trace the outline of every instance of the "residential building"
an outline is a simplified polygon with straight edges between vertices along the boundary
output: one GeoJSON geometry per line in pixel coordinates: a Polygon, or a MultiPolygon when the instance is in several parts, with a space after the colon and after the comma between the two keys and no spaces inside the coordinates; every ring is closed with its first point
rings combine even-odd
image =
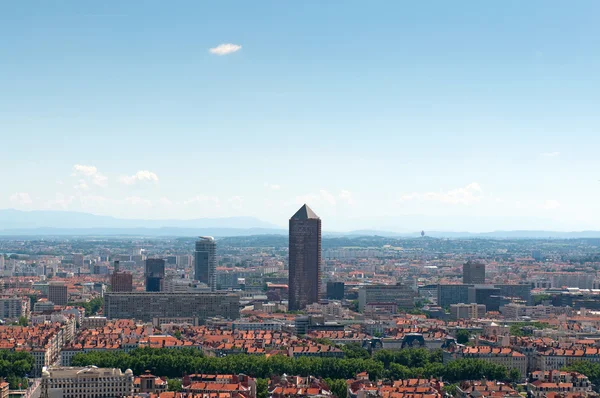
{"type": "Polygon", "coordinates": [[[289,289],[289,310],[302,310],[309,304],[318,302],[319,298],[321,258],[321,219],[305,204],[289,219],[289,279],[288,283],[289,289]]]}
{"type": "Polygon", "coordinates": [[[527,373],[527,357],[523,354],[508,347],[474,346],[476,347],[458,347],[454,352],[444,352],[444,362],[450,361],[455,359],[464,358],[468,358],[479,359],[504,366],[510,369],[517,369],[520,373],[521,377],[525,377],[527,373]]]}
{"type": "Polygon", "coordinates": [[[51,282],[48,287],[48,300],[56,305],[63,306],[67,305],[68,301],[68,291],[67,287],[64,283],[56,282],[51,282]]]}
{"type": "Polygon", "coordinates": [[[229,292],[180,292],[176,293],[160,292],[128,292],[116,293],[105,293],[105,314],[108,319],[135,319],[150,322],[155,318],[198,318],[201,324],[206,318],[219,316],[229,319],[239,319],[239,295],[229,292]]]}
{"type": "Polygon", "coordinates": [[[88,367],[45,367],[42,372],[41,393],[41,398],[119,398],[127,396],[132,396],[134,391],[134,379],[133,372],[129,369],[123,373],[120,369],[112,368],[98,368],[94,366],[88,367]]]}
{"type": "Polygon", "coordinates": [[[482,304],[474,304],[476,303],[468,304],[460,303],[450,305],[450,314],[453,319],[476,319],[485,315],[486,311],[486,306],[482,304]]]}
{"type": "Polygon", "coordinates": [[[205,397],[220,396],[244,398],[256,398],[256,379],[243,374],[233,375],[194,374],[184,377],[182,390],[189,394],[200,394],[199,396],[205,397]]]}
{"type": "Polygon", "coordinates": [[[194,256],[194,278],[198,281],[204,283],[209,286],[212,291],[216,290],[216,243],[213,237],[200,237],[198,241],[196,241],[194,256]]]}
{"type": "Polygon", "coordinates": [[[270,398],[304,397],[315,397],[319,398],[332,397],[333,395],[326,383],[322,380],[312,376],[305,377],[297,376],[288,376],[284,374],[283,376],[273,376],[269,382],[268,393],[270,398]]]}
{"type": "Polygon", "coordinates": [[[592,389],[592,384],[587,376],[576,372],[556,371],[535,371],[530,374],[528,389],[528,393],[535,398],[543,398],[547,397],[549,393],[555,393],[578,394],[586,397],[597,396],[592,389]]]}
{"type": "Polygon", "coordinates": [[[29,298],[25,297],[26,298],[13,296],[14,297],[0,297],[0,319],[7,320],[16,320],[22,317],[29,318],[30,308],[30,302],[29,298]]]}
{"type": "Polygon", "coordinates": [[[114,292],[131,292],[133,289],[133,278],[131,273],[115,269],[111,276],[111,290],[114,292]]]}

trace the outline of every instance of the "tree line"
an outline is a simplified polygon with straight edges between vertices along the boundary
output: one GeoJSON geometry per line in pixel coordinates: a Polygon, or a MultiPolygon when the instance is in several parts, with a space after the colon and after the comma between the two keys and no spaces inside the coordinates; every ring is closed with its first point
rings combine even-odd
{"type": "Polygon", "coordinates": [[[97,351],[74,355],[72,362],[72,366],[82,366],[95,365],[99,367],[119,368],[123,371],[130,368],[136,375],[148,370],[158,376],[177,378],[193,373],[222,374],[245,374],[258,378],[269,378],[274,375],[284,374],[306,376],[311,375],[326,379],[353,379],[357,373],[366,371],[372,379],[393,379],[441,377],[446,381],[452,382],[469,379],[483,379],[509,381],[519,380],[521,376],[517,370],[509,370],[503,366],[476,359],[461,359],[443,364],[441,352],[415,348],[397,351],[379,350],[369,358],[332,358],[306,357],[292,358],[280,355],[268,357],[261,355],[233,355],[222,357],[210,357],[203,355],[201,351],[194,349],[168,349],[139,348],[129,352],[97,351]]]}

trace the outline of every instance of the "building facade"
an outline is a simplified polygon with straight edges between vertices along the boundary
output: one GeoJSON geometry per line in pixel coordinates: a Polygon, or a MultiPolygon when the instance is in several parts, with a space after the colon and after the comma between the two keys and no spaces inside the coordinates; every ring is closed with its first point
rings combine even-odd
{"type": "Polygon", "coordinates": [[[485,284],[485,263],[469,260],[463,266],[463,284],[485,284]]]}
{"type": "Polygon", "coordinates": [[[288,283],[289,289],[289,310],[303,310],[308,304],[318,302],[319,298],[321,255],[321,219],[305,204],[294,215],[289,221],[289,279],[288,283]]]}
{"type": "Polygon", "coordinates": [[[68,293],[67,286],[62,283],[50,283],[48,287],[48,300],[56,305],[63,306],[67,305],[68,301],[68,293]]]}
{"type": "Polygon", "coordinates": [[[403,284],[399,284],[395,285],[378,285],[364,286],[359,288],[358,298],[359,302],[359,311],[364,312],[367,306],[381,306],[385,304],[409,309],[414,307],[414,299],[416,296],[416,292],[408,286],[403,284]]]}
{"type": "Polygon", "coordinates": [[[29,298],[25,297],[25,298],[13,296],[14,297],[0,297],[0,318],[4,320],[10,319],[15,320],[21,317],[29,318],[30,308],[30,302],[29,298]]]}
{"type": "Polygon", "coordinates": [[[41,390],[41,398],[119,398],[127,396],[132,396],[134,391],[134,379],[133,372],[129,369],[123,373],[120,369],[112,368],[98,368],[94,366],[88,367],[52,367],[44,368],[42,373],[41,390]]]}
{"type": "Polygon", "coordinates": [[[146,292],[160,292],[162,288],[162,283],[164,279],[165,275],[165,260],[161,259],[152,258],[150,259],[146,259],[145,270],[145,276],[146,292]]]}
{"type": "Polygon", "coordinates": [[[216,290],[217,281],[216,274],[216,243],[213,237],[200,237],[195,245],[194,260],[194,276],[195,280],[206,284],[212,291],[216,290]]]}
{"type": "Polygon", "coordinates": [[[150,322],[155,318],[197,318],[201,324],[207,318],[219,316],[229,319],[239,319],[239,294],[227,292],[180,292],[176,293],[160,292],[147,292],[115,293],[105,293],[105,316],[109,319],[135,319],[150,322]]]}

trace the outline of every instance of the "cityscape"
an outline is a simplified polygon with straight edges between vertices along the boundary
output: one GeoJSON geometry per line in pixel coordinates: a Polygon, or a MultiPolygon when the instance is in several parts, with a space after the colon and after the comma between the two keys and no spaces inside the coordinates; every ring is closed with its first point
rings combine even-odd
{"type": "Polygon", "coordinates": [[[0,11],[0,398],[600,398],[600,66],[600,0],[518,0],[491,1],[305,0],[127,0],[3,0],[0,11]]]}
{"type": "Polygon", "coordinates": [[[595,396],[600,376],[600,239],[453,239],[428,237],[426,231],[413,238],[323,236],[320,216],[306,203],[289,218],[289,234],[240,237],[159,238],[153,237],[3,237],[0,241],[1,298],[0,309],[4,381],[2,385],[3,396],[86,398],[91,397],[258,397],[319,396],[326,397],[413,396],[595,396]]]}

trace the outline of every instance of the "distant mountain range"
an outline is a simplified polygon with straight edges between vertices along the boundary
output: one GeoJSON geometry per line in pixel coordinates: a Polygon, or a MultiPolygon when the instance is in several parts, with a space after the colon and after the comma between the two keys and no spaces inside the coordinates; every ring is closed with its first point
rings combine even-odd
{"type": "MultiPolygon", "coordinates": [[[[5,236],[67,236],[85,235],[90,236],[197,236],[207,235],[220,237],[231,236],[269,235],[287,235],[287,229],[250,217],[205,218],[186,220],[157,220],[123,219],[86,213],[65,211],[22,211],[11,209],[0,209],[0,235],[5,236]]],[[[519,230],[517,231],[499,231],[480,233],[437,231],[426,231],[426,237],[451,238],[534,239],[600,238],[600,231],[561,232],[538,230],[519,230]]],[[[347,232],[324,231],[324,236],[337,237],[377,236],[403,238],[420,237],[420,232],[408,233],[374,230],[358,230],[347,232]]]]}

